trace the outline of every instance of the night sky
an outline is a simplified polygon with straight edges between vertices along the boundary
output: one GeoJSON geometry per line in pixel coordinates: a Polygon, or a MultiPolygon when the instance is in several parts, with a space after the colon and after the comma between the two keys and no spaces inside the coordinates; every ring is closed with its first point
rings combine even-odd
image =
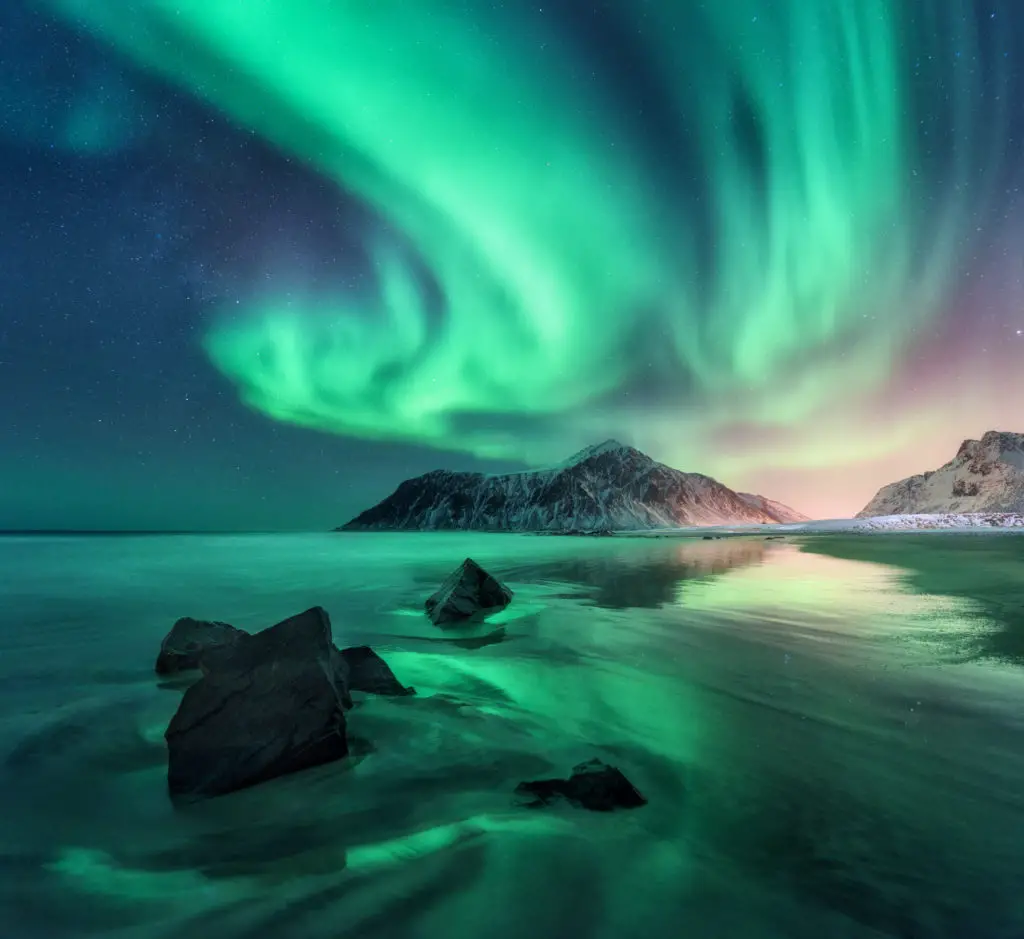
{"type": "Polygon", "coordinates": [[[571,0],[495,3],[490,0],[5,0],[0,6],[0,528],[221,529],[331,528],[384,496],[402,479],[441,466],[495,471],[556,462],[583,446],[614,436],[677,468],[711,474],[733,488],[759,492],[817,517],[851,516],[886,482],[945,463],[963,438],[1024,425],[1024,5],[993,0],[571,0]]]}

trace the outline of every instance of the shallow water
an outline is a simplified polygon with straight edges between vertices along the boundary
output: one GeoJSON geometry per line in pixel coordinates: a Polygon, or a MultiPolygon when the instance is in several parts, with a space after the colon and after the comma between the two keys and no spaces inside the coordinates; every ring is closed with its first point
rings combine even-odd
{"type": "Polygon", "coordinates": [[[879,937],[1017,939],[1024,934],[1024,717],[1019,615],[1024,606],[1024,538],[978,535],[819,537],[799,545],[762,539],[599,539],[485,535],[328,535],[0,538],[0,799],[0,933],[5,937],[333,937],[716,937],[879,937]],[[184,809],[173,809],[166,795],[163,732],[182,690],[161,686],[151,671],[160,640],[176,617],[193,614],[257,630],[316,603],[329,609],[339,645],[371,643],[418,696],[398,699],[364,698],[349,716],[349,734],[365,742],[363,755],[184,809]],[[642,809],[603,815],[562,806],[531,812],[511,802],[517,781],[558,774],[595,755],[619,766],[650,801],[642,809]],[[512,607],[466,635],[442,633],[421,616],[422,599],[467,554],[493,570],[517,592],[512,607]]]}

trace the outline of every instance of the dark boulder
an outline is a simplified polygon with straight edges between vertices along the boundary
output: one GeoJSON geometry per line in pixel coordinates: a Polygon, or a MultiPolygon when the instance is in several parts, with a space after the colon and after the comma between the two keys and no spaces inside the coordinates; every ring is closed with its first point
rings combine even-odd
{"type": "Polygon", "coordinates": [[[202,656],[213,650],[220,650],[233,646],[246,632],[223,622],[197,620],[190,617],[184,617],[176,621],[162,642],[155,666],[156,673],[160,675],[171,675],[181,671],[199,669],[202,656]]]}
{"type": "Polygon", "coordinates": [[[229,654],[219,654],[204,664],[204,676],[187,690],[165,734],[169,753],[168,782],[172,797],[196,799],[224,794],[279,776],[342,758],[347,752],[342,693],[335,675],[336,651],[333,645],[330,621],[326,611],[317,606],[265,630],[239,639],[229,654]]]}
{"type": "Polygon", "coordinates": [[[534,808],[550,804],[560,797],[566,798],[573,804],[592,811],[610,811],[616,808],[633,808],[645,805],[647,801],[629,781],[621,771],[596,759],[575,766],[569,779],[548,779],[520,783],[515,791],[523,806],[534,808]]]}
{"type": "Polygon", "coordinates": [[[338,653],[342,664],[341,670],[347,689],[373,694],[391,696],[401,696],[415,694],[415,689],[402,685],[384,660],[368,646],[360,646],[343,649],[338,653]]]}
{"type": "Polygon", "coordinates": [[[468,557],[460,566],[447,577],[440,587],[425,603],[427,613],[434,624],[439,626],[454,625],[505,608],[513,598],[513,592],[468,557]]]}

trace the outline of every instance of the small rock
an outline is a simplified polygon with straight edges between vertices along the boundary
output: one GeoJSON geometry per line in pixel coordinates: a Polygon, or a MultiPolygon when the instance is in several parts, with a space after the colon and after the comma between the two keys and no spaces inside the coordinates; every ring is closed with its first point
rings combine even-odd
{"type": "Polygon", "coordinates": [[[185,670],[200,669],[201,658],[209,651],[233,646],[246,632],[223,622],[197,620],[190,617],[185,617],[177,620],[163,640],[155,665],[155,672],[160,675],[170,675],[185,670]]]}
{"type": "Polygon", "coordinates": [[[512,591],[487,572],[471,559],[467,558],[462,565],[449,575],[438,590],[425,603],[426,610],[433,624],[440,626],[459,623],[506,607],[514,597],[512,591]]]}
{"type": "Polygon", "coordinates": [[[532,808],[548,805],[559,797],[565,797],[573,804],[592,811],[610,811],[616,808],[633,808],[645,805],[647,801],[629,781],[621,771],[596,758],[576,766],[568,780],[556,779],[540,780],[520,783],[514,792],[521,797],[521,804],[532,808]]]}
{"type": "Polygon", "coordinates": [[[385,661],[368,646],[360,646],[340,650],[339,655],[345,667],[344,673],[346,685],[349,690],[388,696],[402,696],[415,694],[415,689],[401,684],[385,661]]]}
{"type": "Polygon", "coordinates": [[[341,758],[348,752],[342,694],[335,677],[335,654],[329,617],[324,609],[315,607],[254,635],[246,635],[235,643],[230,655],[215,655],[216,663],[186,693],[165,734],[169,752],[168,783],[172,797],[194,799],[221,795],[279,776],[341,758]]]}

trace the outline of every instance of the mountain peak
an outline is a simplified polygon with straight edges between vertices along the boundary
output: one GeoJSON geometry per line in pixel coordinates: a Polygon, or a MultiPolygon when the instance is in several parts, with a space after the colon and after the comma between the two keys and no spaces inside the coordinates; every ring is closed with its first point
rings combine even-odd
{"type": "Polygon", "coordinates": [[[986,432],[981,439],[982,445],[987,446],[995,445],[1002,449],[1006,449],[1010,450],[1021,449],[1024,444],[1024,435],[1013,432],[992,430],[986,432]]]}
{"type": "Polygon", "coordinates": [[[623,444],[617,440],[610,438],[598,444],[585,447],[563,462],[561,466],[566,467],[573,466],[595,457],[609,453],[617,452],[628,453],[641,453],[634,448],[623,444]]]}
{"type": "Polygon", "coordinates": [[[990,453],[999,453],[1016,451],[1024,449],[1024,434],[1005,431],[990,430],[985,432],[980,439],[964,439],[957,452],[958,458],[975,456],[981,449],[990,453]]]}

